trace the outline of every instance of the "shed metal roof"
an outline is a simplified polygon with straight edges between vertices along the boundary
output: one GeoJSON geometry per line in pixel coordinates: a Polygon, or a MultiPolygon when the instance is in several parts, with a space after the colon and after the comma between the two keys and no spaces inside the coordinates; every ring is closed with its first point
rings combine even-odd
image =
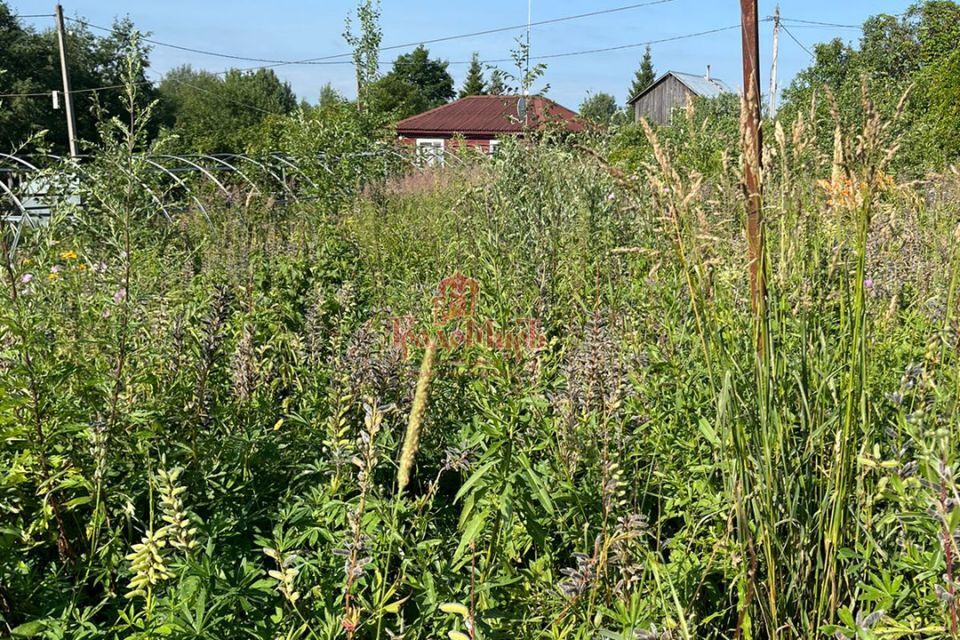
{"type": "Polygon", "coordinates": [[[721,80],[714,78],[706,78],[705,76],[669,70],[656,80],[648,87],[629,100],[631,105],[652,90],[670,76],[674,77],[683,84],[691,91],[700,97],[711,98],[717,97],[724,93],[735,93],[726,83],[721,80]]]}
{"type": "MultiPolygon", "coordinates": [[[[485,135],[514,134],[523,132],[523,126],[518,117],[518,103],[521,96],[469,96],[403,120],[396,124],[398,134],[410,137],[429,135],[485,135]]],[[[530,124],[535,127],[548,122],[557,121],[564,122],[570,131],[582,130],[583,125],[575,112],[541,96],[530,96],[527,101],[530,124]]]]}

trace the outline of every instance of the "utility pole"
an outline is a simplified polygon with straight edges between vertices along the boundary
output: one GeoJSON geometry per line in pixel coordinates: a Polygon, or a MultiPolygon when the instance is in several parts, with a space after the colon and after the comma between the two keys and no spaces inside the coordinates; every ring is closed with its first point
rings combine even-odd
{"type": "Polygon", "coordinates": [[[769,108],[769,116],[773,118],[776,112],[777,78],[778,51],[780,24],[780,10],[779,3],[776,7],[773,17],[774,26],[772,42],[772,59],[770,85],[769,108]]]}
{"type": "MultiPolygon", "coordinates": [[[[744,104],[741,119],[744,165],[744,184],[746,199],[747,233],[749,265],[752,305],[754,310],[759,316],[765,312],[766,287],[764,282],[763,243],[760,176],[762,159],[761,154],[762,146],[760,94],[758,12],[757,0],[740,0],[741,9],[744,104]]],[[[758,349],[762,354],[763,346],[760,342],[758,349]]]]}
{"type": "Polygon", "coordinates": [[[72,157],[78,157],[76,142],[76,129],[69,75],[67,64],[65,33],[62,6],[58,2],[55,8],[56,26],[62,77],[64,105],[67,121],[67,127],[70,153],[72,157]]]}

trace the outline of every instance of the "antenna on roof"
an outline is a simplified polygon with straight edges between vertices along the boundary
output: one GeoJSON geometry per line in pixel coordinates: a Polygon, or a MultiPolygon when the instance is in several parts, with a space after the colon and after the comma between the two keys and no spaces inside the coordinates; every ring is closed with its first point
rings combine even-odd
{"type": "Polygon", "coordinates": [[[711,78],[711,73],[710,75],[711,67],[709,64],[706,67],[706,71],[705,78],[708,82],[711,78]]]}

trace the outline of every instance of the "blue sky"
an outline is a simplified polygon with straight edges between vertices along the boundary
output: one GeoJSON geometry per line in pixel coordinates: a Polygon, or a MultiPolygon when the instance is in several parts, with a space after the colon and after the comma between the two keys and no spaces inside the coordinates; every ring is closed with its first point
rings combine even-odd
{"type": "MultiPolygon", "coordinates": [[[[204,0],[125,0],[64,0],[65,15],[81,17],[96,25],[109,26],[115,16],[129,15],[140,29],[151,32],[156,40],[189,47],[251,57],[297,60],[349,52],[342,37],[345,16],[355,8],[356,0],[204,0]]],[[[668,0],[660,4],[533,28],[532,53],[534,57],[658,40],[738,24],[738,1],[668,0]]],[[[527,18],[527,0],[382,0],[383,45],[387,46],[525,23],[527,18]]],[[[644,48],[638,47],[609,52],[549,59],[543,83],[549,83],[548,97],[575,109],[588,93],[608,92],[623,102],[644,48]]],[[[740,30],[730,30],[651,46],[657,74],[669,69],[701,74],[710,63],[713,76],[740,87],[740,30]]],[[[910,4],[908,0],[781,0],[783,18],[858,25],[871,14],[903,12],[910,4]]],[[[351,98],[354,93],[354,74],[349,64],[282,66],[275,71],[290,83],[300,98],[313,102],[326,81],[351,98]]],[[[432,55],[455,63],[468,60],[475,50],[484,60],[508,58],[520,30],[427,45],[432,55]]],[[[232,66],[248,67],[257,63],[239,62],[156,46],[151,55],[154,76],[182,63],[218,72],[232,66]]],[[[638,0],[532,0],[533,21],[537,21],[635,4],[638,0]]],[[[781,88],[810,61],[809,55],[786,34],[782,32],[778,72],[781,88]]],[[[795,24],[788,29],[806,47],[838,36],[856,43],[860,33],[852,29],[795,24]]],[[[766,93],[769,81],[772,23],[761,23],[762,85],[766,93]]],[[[16,14],[47,13],[55,0],[8,0],[16,14]]],[[[760,0],[760,18],[773,14],[777,0],[760,0]]],[[[449,65],[459,87],[466,69],[466,64],[449,65]]],[[[37,27],[52,25],[52,18],[28,20],[37,27]]],[[[390,62],[401,50],[382,53],[382,60],[390,62]]]]}

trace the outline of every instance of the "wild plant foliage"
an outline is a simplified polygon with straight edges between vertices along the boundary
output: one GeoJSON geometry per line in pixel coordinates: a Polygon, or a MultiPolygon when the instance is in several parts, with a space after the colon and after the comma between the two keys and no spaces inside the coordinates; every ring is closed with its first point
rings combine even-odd
{"type": "Polygon", "coordinates": [[[357,120],[327,122],[298,114],[279,129],[292,159],[360,150],[356,162],[305,164],[299,197],[282,200],[246,186],[238,198],[197,191],[207,216],[192,205],[161,211],[154,197],[171,187],[144,160],[141,120],[107,122],[95,162],[77,166],[84,200],[25,237],[15,255],[5,239],[0,340],[0,625],[13,636],[55,638],[674,638],[951,637],[957,625],[957,287],[960,277],[955,230],[960,177],[955,172],[905,184],[889,172],[897,151],[897,126],[878,114],[865,90],[858,123],[801,116],[772,124],[764,151],[768,314],[757,324],[751,310],[736,146],[719,150],[703,128],[689,128],[690,144],[671,133],[642,127],[645,151],[607,164],[608,147],[594,142],[504,143],[497,157],[398,174],[357,120]],[[816,127],[830,126],[833,148],[824,150],[816,127]]]}

